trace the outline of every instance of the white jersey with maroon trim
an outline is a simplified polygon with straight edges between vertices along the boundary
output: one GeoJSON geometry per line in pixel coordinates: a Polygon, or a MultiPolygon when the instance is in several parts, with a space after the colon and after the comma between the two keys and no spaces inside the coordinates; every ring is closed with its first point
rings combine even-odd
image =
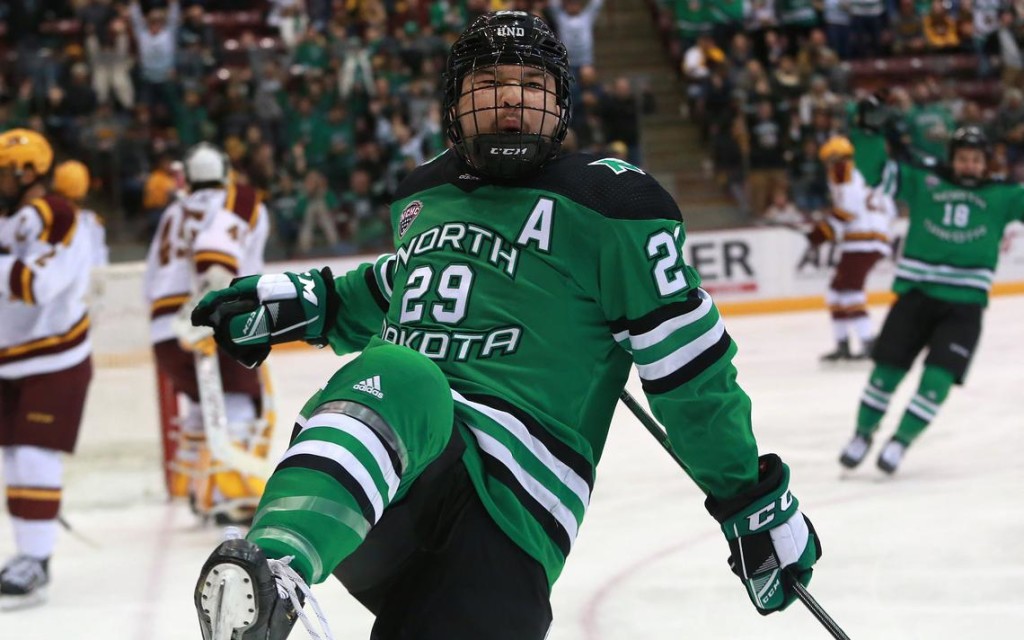
{"type": "Polygon", "coordinates": [[[842,252],[878,252],[886,256],[891,255],[890,226],[897,213],[896,205],[892,197],[880,187],[873,188],[868,185],[860,172],[854,168],[848,181],[840,183],[830,181],[829,188],[832,201],[832,210],[827,221],[834,234],[834,240],[839,246],[842,252]]]}
{"type": "Polygon", "coordinates": [[[148,253],[144,288],[151,310],[150,336],[152,344],[176,338],[171,323],[173,316],[199,289],[199,277],[212,266],[217,265],[236,275],[248,275],[263,272],[263,254],[269,231],[269,215],[254,189],[246,185],[231,185],[224,189],[203,189],[169,205],[162,215],[157,231],[148,253]]]}
{"type": "Polygon", "coordinates": [[[7,217],[0,217],[0,378],[10,379],[63,370],[80,363],[91,354],[91,345],[88,334],[89,322],[86,303],[92,257],[89,239],[80,227],[78,213],[71,203],[56,195],[47,195],[32,201],[7,217]]]}
{"type": "Polygon", "coordinates": [[[109,265],[109,251],[106,240],[105,222],[101,216],[94,211],[87,209],[79,209],[79,223],[90,244],[91,263],[93,267],[102,267],[109,265]]]}

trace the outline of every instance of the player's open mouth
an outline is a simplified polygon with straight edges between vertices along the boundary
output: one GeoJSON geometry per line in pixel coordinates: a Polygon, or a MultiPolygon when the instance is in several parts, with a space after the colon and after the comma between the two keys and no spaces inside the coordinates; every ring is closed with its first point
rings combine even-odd
{"type": "Polygon", "coordinates": [[[523,127],[521,121],[517,118],[505,118],[501,121],[499,129],[501,133],[519,133],[523,132],[523,127]]]}

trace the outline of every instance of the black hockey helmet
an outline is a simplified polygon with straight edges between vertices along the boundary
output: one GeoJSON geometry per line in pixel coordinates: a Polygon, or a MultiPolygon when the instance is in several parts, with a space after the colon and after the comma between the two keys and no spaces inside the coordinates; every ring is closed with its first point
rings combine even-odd
{"type": "MultiPolygon", "coordinates": [[[[533,173],[556,155],[567,132],[571,109],[570,84],[572,80],[565,46],[540,18],[523,11],[497,11],[480,16],[461,34],[452,47],[443,77],[443,100],[442,109],[445,132],[458,155],[477,171],[492,178],[513,179],[533,173]],[[525,105],[526,77],[520,78],[519,107],[541,117],[538,131],[509,130],[489,132],[465,131],[463,121],[470,117],[475,125],[479,118],[491,122],[498,121],[494,106],[476,106],[478,91],[472,92],[473,103],[466,109],[459,111],[463,80],[477,71],[499,65],[513,65],[541,70],[554,80],[554,95],[546,96],[540,107],[525,105]]],[[[495,82],[493,104],[497,105],[499,85],[495,82]]]]}
{"type": "MultiPolygon", "coordinates": [[[[987,136],[980,127],[973,125],[968,125],[957,128],[950,139],[948,146],[948,160],[951,170],[956,152],[963,148],[971,148],[981,150],[987,162],[991,154],[991,147],[987,136]]],[[[956,182],[969,187],[975,186],[984,176],[963,176],[953,173],[953,177],[956,182]]]]}
{"type": "Polygon", "coordinates": [[[981,127],[974,125],[968,125],[957,128],[950,139],[948,150],[950,163],[957,149],[964,148],[974,148],[982,150],[986,158],[990,156],[991,150],[988,138],[981,127]]]}

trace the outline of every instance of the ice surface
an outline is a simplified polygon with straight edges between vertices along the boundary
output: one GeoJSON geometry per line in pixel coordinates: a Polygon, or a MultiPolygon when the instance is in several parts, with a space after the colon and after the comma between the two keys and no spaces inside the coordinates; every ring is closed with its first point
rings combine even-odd
{"type": "MultiPolygon", "coordinates": [[[[899,474],[890,480],[873,467],[879,441],[860,470],[844,475],[835,459],[852,431],[857,401],[868,372],[867,365],[823,371],[816,358],[832,345],[824,312],[729,318],[726,324],[740,346],[739,379],[754,399],[755,427],[762,451],[778,451],[793,469],[792,489],[822,536],[824,553],[810,589],[853,639],[1016,638],[1024,626],[1024,464],[1024,413],[1020,407],[1024,387],[1024,297],[997,298],[987,314],[982,343],[965,388],[955,388],[934,425],[910,451],[899,474]]],[[[98,370],[91,392],[79,456],[70,460],[64,514],[73,527],[96,546],[64,532],[52,564],[50,603],[38,609],[0,614],[0,637],[21,640],[180,640],[201,638],[190,599],[194,581],[204,558],[221,537],[218,529],[200,527],[184,506],[164,504],[159,472],[152,371],[142,367],[98,370]]],[[[550,640],[827,639],[827,632],[798,604],[785,613],[761,618],[726,565],[727,547],[713,520],[704,511],[700,494],[624,407],[616,415],[591,507],[566,570],[553,593],[555,621],[550,640]]],[[[304,351],[275,354],[272,362],[282,423],[288,423],[308,395],[341,363],[329,354],[304,351]]],[[[335,582],[315,587],[338,639],[366,639],[372,620],[335,582]]],[[[916,370],[898,391],[878,441],[890,434],[917,382],[916,370]]],[[[0,517],[0,556],[14,552],[9,520],[0,517]]],[[[281,424],[276,438],[279,452],[290,429],[281,424]]],[[[642,397],[635,379],[630,390],[642,397]]],[[[300,628],[291,638],[308,637],[300,628]]]]}

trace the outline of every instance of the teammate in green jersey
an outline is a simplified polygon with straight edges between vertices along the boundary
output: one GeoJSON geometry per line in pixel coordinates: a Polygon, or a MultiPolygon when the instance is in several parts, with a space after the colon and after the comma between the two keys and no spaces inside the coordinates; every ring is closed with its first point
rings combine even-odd
{"type": "Polygon", "coordinates": [[[890,474],[896,471],[907,449],[932,421],[954,384],[962,384],[980,336],[983,311],[987,304],[1005,227],[1024,213],[1024,186],[986,180],[989,145],[984,133],[976,126],[958,128],[950,142],[947,166],[926,167],[906,160],[909,154],[897,137],[889,136],[900,162],[897,194],[910,208],[910,225],[892,289],[899,297],[889,312],[872,353],[875,366],[861,398],[855,435],[841,452],[840,463],[851,469],[863,462],[897,385],[902,381],[918,354],[927,347],[924,371],[916,393],[902,417],[894,435],[882,449],[877,460],[878,467],[890,474]]]}
{"type": "Polygon", "coordinates": [[[302,340],[361,355],[344,365],[303,408],[289,446],[268,484],[248,537],[224,542],[205,563],[194,597],[206,640],[282,640],[296,618],[296,601],[281,596],[334,576],[377,617],[371,638],[541,640],[552,622],[549,596],[582,524],[616,402],[634,363],[650,402],[728,539],[734,569],[760,613],[782,610],[795,598],[782,570],[806,582],[821,551],[816,536],[788,488],[789,471],[776,454],[759,455],[751,430],[750,399],[736,383],[735,347],[697,273],[682,261],[683,225],[674,200],[641,169],[617,159],[559,153],[571,105],[566,50],[541,20],[521,11],[482,15],[453,45],[444,77],[445,128],[453,148],[415,170],[401,185],[392,206],[395,251],[336,279],[328,270],[248,277],[205,297],[192,320],[213,327],[217,341],[244,364],[256,365],[276,342],[302,340]]]}

